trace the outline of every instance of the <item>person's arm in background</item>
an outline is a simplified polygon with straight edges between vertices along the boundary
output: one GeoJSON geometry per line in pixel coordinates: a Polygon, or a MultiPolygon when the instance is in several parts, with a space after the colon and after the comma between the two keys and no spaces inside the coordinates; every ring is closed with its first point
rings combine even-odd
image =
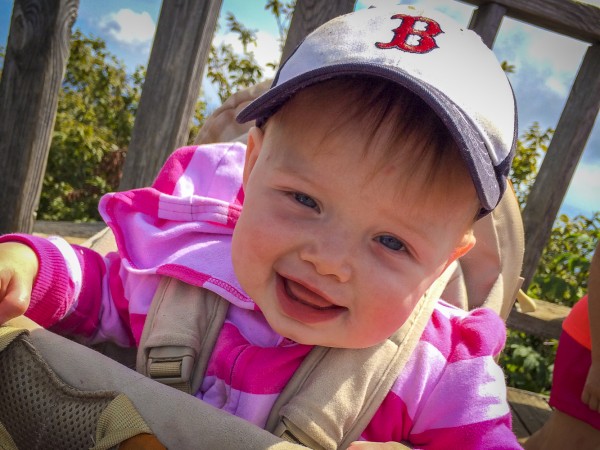
{"type": "Polygon", "coordinates": [[[588,299],[589,321],[592,347],[591,352],[592,362],[582,394],[582,401],[588,405],[593,410],[600,412],[600,242],[596,248],[590,267],[588,286],[588,299]]]}

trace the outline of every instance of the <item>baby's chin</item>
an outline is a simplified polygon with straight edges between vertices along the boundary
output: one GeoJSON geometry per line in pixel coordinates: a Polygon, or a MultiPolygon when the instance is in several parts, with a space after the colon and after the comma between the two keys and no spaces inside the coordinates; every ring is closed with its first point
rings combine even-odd
{"type": "Polygon", "coordinates": [[[349,338],[348,339],[338,338],[332,339],[320,336],[316,333],[292,333],[284,327],[275,326],[269,322],[272,328],[279,334],[285,338],[302,345],[317,346],[333,348],[354,349],[362,349],[372,347],[380,344],[386,341],[391,335],[387,336],[378,336],[360,340],[349,338]]]}

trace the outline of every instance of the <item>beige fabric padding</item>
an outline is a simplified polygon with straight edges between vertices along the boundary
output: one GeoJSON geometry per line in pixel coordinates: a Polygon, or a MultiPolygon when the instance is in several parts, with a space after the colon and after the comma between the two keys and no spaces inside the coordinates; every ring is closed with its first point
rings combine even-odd
{"type": "Polygon", "coordinates": [[[119,394],[115,398],[104,410],[98,419],[95,438],[95,444],[90,450],[107,450],[112,448],[132,437],[143,433],[152,434],[151,430],[139,414],[129,399],[123,394],[119,394]]]}
{"type": "Polygon", "coordinates": [[[181,390],[188,393],[196,393],[200,388],[208,362],[225,318],[229,303],[223,300],[213,292],[187,284],[165,276],[159,285],[148,312],[140,341],[136,366],[138,372],[169,385],[174,385],[181,390]],[[169,373],[169,362],[173,363],[174,372],[169,373]]]}
{"type": "Polygon", "coordinates": [[[519,205],[511,185],[494,211],[474,224],[474,233],[477,241],[472,250],[458,260],[455,273],[441,297],[450,303],[468,310],[482,306],[489,307],[495,311],[506,321],[522,283],[521,273],[524,251],[524,230],[519,205]]]}
{"type": "Polygon", "coordinates": [[[1,422],[0,423],[0,449],[3,450],[19,450],[9,433],[1,422]]]}
{"type": "Polygon", "coordinates": [[[27,318],[21,317],[8,322],[9,326],[31,329],[29,339],[35,348],[60,379],[68,385],[78,387],[84,385],[87,390],[96,391],[112,391],[125,394],[131,401],[150,429],[167,448],[180,450],[193,449],[258,449],[288,450],[304,448],[284,441],[242,419],[215,408],[193,397],[152,380],[88,348],[43,329],[27,318]]]}

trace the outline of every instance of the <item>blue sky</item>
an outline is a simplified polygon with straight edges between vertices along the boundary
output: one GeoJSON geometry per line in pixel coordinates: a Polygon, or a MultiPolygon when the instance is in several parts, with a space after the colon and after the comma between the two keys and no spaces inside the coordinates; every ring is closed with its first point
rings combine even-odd
{"type": "MultiPolygon", "coordinates": [[[[494,50],[499,60],[506,60],[516,66],[516,72],[509,75],[517,98],[521,133],[536,120],[543,128],[556,126],[578,68],[585,52],[587,44],[515,21],[505,18],[495,44],[494,50]]],[[[130,72],[136,65],[147,64],[153,36],[160,11],[161,0],[80,0],[79,12],[74,27],[82,30],[85,34],[101,37],[106,40],[109,50],[125,63],[130,72]]],[[[590,215],[594,211],[600,211],[600,126],[597,121],[561,210],[571,216],[578,214],[590,215]]],[[[254,50],[257,60],[263,64],[278,60],[277,25],[274,18],[263,8],[264,0],[223,0],[221,18],[230,10],[245,26],[258,31],[259,45],[254,50]]],[[[473,7],[454,0],[359,0],[358,5],[385,3],[417,3],[440,9],[467,26],[473,7]]],[[[5,45],[10,24],[13,0],[0,0],[0,45],[5,45]]],[[[234,38],[225,34],[223,25],[214,39],[235,44],[234,38]]],[[[217,106],[214,91],[206,81],[203,86],[206,97],[217,106]]],[[[600,6],[600,0],[587,0],[587,2],[600,6]]]]}

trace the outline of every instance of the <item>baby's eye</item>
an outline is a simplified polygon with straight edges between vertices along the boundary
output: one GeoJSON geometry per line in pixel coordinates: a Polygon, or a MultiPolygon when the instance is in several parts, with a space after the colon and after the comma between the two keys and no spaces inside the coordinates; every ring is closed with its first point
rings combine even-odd
{"type": "Polygon", "coordinates": [[[392,236],[387,235],[377,236],[376,240],[383,245],[391,250],[395,251],[399,251],[406,250],[404,243],[398,239],[392,236]]]}
{"type": "Polygon", "coordinates": [[[316,209],[318,208],[318,205],[314,199],[313,199],[309,196],[305,194],[297,192],[296,191],[293,195],[294,199],[299,203],[309,208],[316,209]]]}

